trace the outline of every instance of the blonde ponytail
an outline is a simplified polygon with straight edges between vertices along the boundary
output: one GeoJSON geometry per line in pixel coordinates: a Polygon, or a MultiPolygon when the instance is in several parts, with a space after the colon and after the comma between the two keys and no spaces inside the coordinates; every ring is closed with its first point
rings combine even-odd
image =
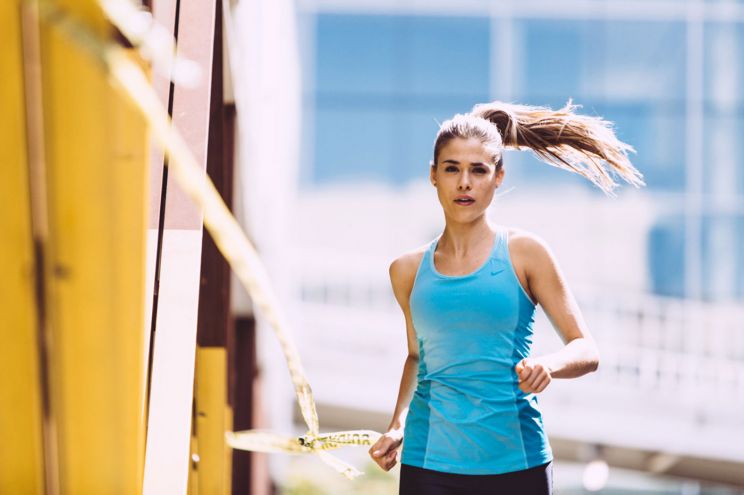
{"type": "Polygon", "coordinates": [[[548,108],[504,103],[499,101],[475,105],[470,115],[490,121],[498,128],[504,147],[520,149],[529,148],[544,162],[584,176],[610,195],[618,184],[614,181],[613,174],[636,187],[644,185],[641,174],[629,161],[627,153],[636,151],[631,146],[619,140],[614,134],[611,123],[601,118],[575,114],[576,106],[569,101],[565,107],[555,111],[548,108]]]}

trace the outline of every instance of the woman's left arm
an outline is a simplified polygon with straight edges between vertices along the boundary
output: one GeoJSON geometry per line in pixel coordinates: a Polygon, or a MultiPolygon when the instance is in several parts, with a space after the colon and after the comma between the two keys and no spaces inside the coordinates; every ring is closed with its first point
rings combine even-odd
{"type": "Polygon", "coordinates": [[[531,235],[521,235],[518,242],[521,258],[525,260],[525,273],[529,291],[537,302],[541,306],[564,343],[564,347],[553,353],[524,359],[516,365],[515,370],[519,377],[519,386],[526,393],[537,393],[543,391],[553,378],[575,378],[596,370],[599,363],[599,351],[587,327],[577,303],[567,284],[549,247],[541,240],[531,235]]]}

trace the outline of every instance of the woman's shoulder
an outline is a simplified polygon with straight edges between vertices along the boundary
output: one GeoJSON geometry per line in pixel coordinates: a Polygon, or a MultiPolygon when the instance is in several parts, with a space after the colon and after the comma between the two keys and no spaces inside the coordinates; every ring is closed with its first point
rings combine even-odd
{"type": "Polygon", "coordinates": [[[554,256],[550,247],[546,240],[537,234],[523,229],[512,227],[507,227],[508,233],[508,249],[512,259],[515,264],[521,264],[538,267],[545,263],[553,263],[554,256]]]}
{"type": "Polygon", "coordinates": [[[411,250],[404,253],[395,258],[390,265],[390,273],[391,277],[401,278],[400,277],[406,278],[411,276],[415,276],[423,256],[429,247],[428,243],[411,250]]]}
{"type": "Polygon", "coordinates": [[[509,251],[518,251],[528,253],[538,254],[544,251],[549,251],[549,246],[545,239],[533,232],[524,229],[513,227],[505,227],[508,233],[509,251]]]}
{"type": "Polygon", "coordinates": [[[429,247],[429,243],[427,243],[404,253],[395,258],[391,263],[389,268],[390,278],[393,285],[401,289],[405,292],[410,292],[419,266],[425,253],[429,247]]]}

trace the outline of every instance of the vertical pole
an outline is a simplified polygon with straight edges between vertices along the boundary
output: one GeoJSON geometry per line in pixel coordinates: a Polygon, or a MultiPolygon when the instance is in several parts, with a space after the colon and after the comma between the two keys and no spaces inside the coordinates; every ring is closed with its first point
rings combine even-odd
{"type": "MultiPolygon", "coordinates": [[[[231,485],[231,451],[225,441],[225,432],[232,429],[232,412],[228,396],[229,351],[228,342],[232,327],[230,315],[230,269],[208,232],[203,235],[202,248],[195,387],[195,427],[198,461],[198,493],[229,494],[231,485]]],[[[207,172],[228,206],[232,204],[232,150],[226,147],[234,141],[225,134],[232,131],[232,127],[227,125],[223,89],[222,3],[218,1],[216,5],[214,44],[212,66],[207,172]]]]}
{"type": "Polygon", "coordinates": [[[702,296],[702,251],[703,185],[703,146],[702,142],[704,125],[703,90],[704,66],[703,61],[704,39],[703,35],[704,19],[704,6],[702,0],[692,0],[688,3],[687,26],[687,69],[686,154],[685,244],[685,297],[699,300],[702,296]]]}
{"type": "MultiPolygon", "coordinates": [[[[162,213],[162,245],[157,306],[152,308],[155,327],[150,388],[144,490],[144,494],[186,493],[189,471],[197,323],[202,237],[202,213],[171,178],[167,176],[165,203],[162,213]]],[[[206,170],[215,18],[215,0],[179,2],[176,16],[161,10],[157,1],[153,6],[157,16],[162,15],[176,19],[174,30],[178,32],[178,54],[197,62],[201,69],[202,77],[198,86],[191,89],[175,85],[171,97],[173,122],[188,143],[193,154],[206,170]]],[[[176,4],[165,0],[164,6],[176,4]]]]}

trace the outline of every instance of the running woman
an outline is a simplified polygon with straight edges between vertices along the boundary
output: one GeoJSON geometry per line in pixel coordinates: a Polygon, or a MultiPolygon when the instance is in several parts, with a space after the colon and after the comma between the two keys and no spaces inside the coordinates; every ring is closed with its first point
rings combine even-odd
{"type": "Polygon", "coordinates": [[[539,495],[552,493],[552,452],[544,428],[536,394],[544,391],[554,378],[576,378],[598,369],[599,352],[549,247],[537,235],[518,229],[489,223],[485,213],[505,176],[502,155],[504,148],[530,149],[545,162],[582,175],[610,194],[615,185],[614,175],[637,187],[643,185],[642,177],[626,157],[633,148],[617,139],[608,122],[600,118],[576,114],[571,102],[559,110],[494,102],[475,106],[469,114],[458,114],[441,125],[435,140],[429,178],[436,191],[446,220],[443,232],[427,245],[399,257],[389,266],[393,292],[405,316],[408,350],[393,418],[386,433],[368,450],[379,467],[389,471],[400,459],[400,495],[520,494],[539,495]],[[534,315],[538,304],[543,308],[565,345],[555,353],[531,356],[534,315]]]}

